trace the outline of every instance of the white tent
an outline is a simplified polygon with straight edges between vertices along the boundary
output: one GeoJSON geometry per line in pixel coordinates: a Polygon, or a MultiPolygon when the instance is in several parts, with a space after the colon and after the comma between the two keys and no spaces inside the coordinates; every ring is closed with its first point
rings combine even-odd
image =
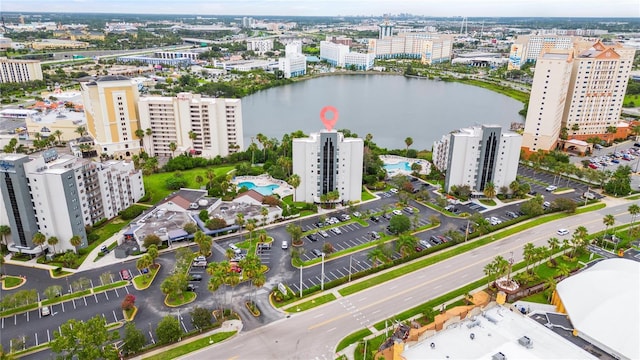
{"type": "Polygon", "coordinates": [[[579,336],[608,352],[617,355],[621,358],[640,359],[640,262],[624,259],[609,259],[604,260],[581,272],[560,282],[556,289],[573,325],[579,331],[579,336]]]}

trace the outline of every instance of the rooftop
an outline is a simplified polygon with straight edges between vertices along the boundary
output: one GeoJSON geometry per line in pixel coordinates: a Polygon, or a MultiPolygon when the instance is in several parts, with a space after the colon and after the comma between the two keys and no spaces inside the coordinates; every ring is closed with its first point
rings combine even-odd
{"type": "Polygon", "coordinates": [[[471,317],[467,320],[454,324],[430,337],[416,343],[406,345],[402,356],[407,360],[413,360],[429,358],[438,359],[490,359],[494,354],[501,353],[508,359],[595,359],[594,356],[576,346],[559,335],[533,320],[509,308],[497,305],[484,311],[482,316],[471,317]],[[525,336],[531,340],[532,346],[528,347],[520,344],[518,340],[525,336]]]}

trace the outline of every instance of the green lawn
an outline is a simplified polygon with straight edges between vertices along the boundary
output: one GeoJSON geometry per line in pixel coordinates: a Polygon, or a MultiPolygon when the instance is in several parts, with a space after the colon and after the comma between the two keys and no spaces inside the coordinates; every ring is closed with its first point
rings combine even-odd
{"type": "Polygon", "coordinates": [[[137,290],[142,290],[146,289],[151,285],[157,274],[160,268],[160,264],[156,267],[151,267],[148,274],[141,274],[134,277],[133,280],[134,285],[137,290]]]}
{"type": "Polygon", "coordinates": [[[122,281],[117,281],[112,283],[100,286],[93,288],[93,292],[96,293],[102,292],[108,290],[116,288],[123,287],[128,284],[128,281],[124,280],[120,280],[122,281]]]}
{"type": "Polygon", "coordinates": [[[363,189],[361,197],[362,201],[365,201],[370,200],[375,198],[375,196],[367,191],[363,189]]]}
{"type": "Polygon", "coordinates": [[[636,94],[634,95],[625,95],[623,102],[623,107],[640,107],[640,95],[636,94]]]}
{"type": "Polygon", "coordinates": [[[285,311],[294,313],[298,311],[304,311],[321,305],[332,301],[336,299],[335,295],[331,293],[326,294],[308,301],[301,303],[297,305],[294,305],[288,308],[284,309],[285,311]]]}
{"type": "Polygon", "coordinates": [[[490,199],[480,199],[479,201],[483,204],[489,206],[495,206],[496,204],[496,202],[494,200],[490,199]]]}
{"type": "Polygon", "coordinates": [[[349,335],[341,340],[336,349],[336,351],[340,351],[345,348],[349,346],[351,344],[362,339],[367,336],[371,335],[372,333],[368,328],[364,328],[360,330],[349,335]]]}
{"type": "Polygon", "coordinates": [[[11,288],[15,287],[19,285],[23,282],[23,279],[19,277],[11,276],[7,275],[3,277],[2,276],[3,287],[6,288],[11,288]]]}
{"type": "Polygon", "coordinates": [[[209,346],[213,343],[217,343],[223,341],[228,338],[236,334],[236,330],[231,332],[222,332],[216,333],[208,337],[203,338],[168,350],[160,354],[148,357],[144,357],[143,359],[156,360],[167,360],[174,359],[178,357],[203,348],[209,346]]]}
{"type": "MultiPolygon", "coordinates": [[[[174,176],[175,172],[169,172],[167,173],[158,173],[143,177],[143,179],[146,191],[150,195],[150,199],[149,203],[155,204],[167,196],[173,191],[166,188],[166,180],[174,176]]],[[[196,176],[199,175],[206,181],[206,168],[197,168],[180,172],[187,181],[187,187],[196,189],[205,184],[204,183],[200,185],[195,181],[196,176]]],[[[225,174],[234,169],[234,166],[227,166],[213,167],[216,176],[225,174]]]]}
{"type": "Polygon", "coordinates": [[[184,305],[192,302],[195,301],[196,297],[196,293],[194,292],[186,291],[182,293],[182,297],[180,298],[176,298],[167,296],[165,300],[165,304],[171,307],[176,307],[184,305]]]}

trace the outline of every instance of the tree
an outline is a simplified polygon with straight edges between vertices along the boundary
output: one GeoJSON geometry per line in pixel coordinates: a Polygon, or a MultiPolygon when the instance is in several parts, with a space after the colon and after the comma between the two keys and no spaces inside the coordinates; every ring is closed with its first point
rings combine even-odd
{"type": "Polygon", "coordinates": [[[300,226],[297,225],[293,223],[290,223],[290,224],[286,226],[286,230],[290,235],[292,239],[292,244],[298,245],[302,243],[301,238],[303,232],[300,226]]]}
{"type": "Polygon", "coordinates": [[[367,256],[368,260],[372,262],[372,266],[375,267],[378,265],[378,262],[383,262],[387,260],[387,256],[386,256],[382,246],[378,245],[367,253],[367,256]]]}
{"type": "Polygon", "coordinates": [[[583,226],[579,226],[574,232],[571,239],[572,246],[573,248],[572,257],[574,257],[578,249],[580,249],[587,245],[586,244],[588,234],[588,230],[583,226]]]}
{"type": "Polygon", "coordinates": [[[0,236],[2,236],[2,244],[6,247],[8,246],[7,239],[6,237],[11,234],[11,230],[10,226],[6,225],[0,225],[0,236]]]}
{"type": "Polygon", "coordinates": [[[183,226],[183,230],[189,234],[193,234],[197,232],[195,231],[198,231],[198,227],[195,223],[189,222],[191,223],[188,223],[183,226]]]}
{"type": "Polygon", "coordinates": [[[413,144],[413,139],[410,137],[406,137],[404,141],[406,146],[405,156],[408,152],[409,147],[413,144]]]}
{"type": "Polygon", "coordinates": [[[144,150],[144,144],[143,139],[145,135],[144,130],[139,128],[137,129],[136,129],[134,133],[135,133],[136,137],[138,137],[140,141],[140,145],[144,150]]]}
{"type": "Polygon", "coordinates": [[[159,255],[158,249],[156,245],[150,245],[147,249],[147,253],[150,257],[152,260],[152,265],[156,266],[155,261],[159,255]]]}
{"type": "Polygon", "coordinates": [[[266,226],[267,218],[269,213],[269,209],[267,207],[263,206],[262,206],[260,210],[261,215],[263,219],[263,223],[261,224],[264,226],[266,226]]]}
{"type": "Polygon", "coordinates": [[[523,247],[523,257],[525,261],[526,265],[525,270],[526,268],[526,272],[529,272],[529,266],[534,256],[535,245],[532,243],[526,243],[523,247]]]}
{"type": "Polygon", "coordinates": [[[294,203],[296,200],[295,196],[297,187],[299,187],[301,183],[301,179],[299,175],[297,174],[292,174],[288,179],[287,181],[289,185],[291,185],[294,189],[293,198],[294,203]]]}
{"type": "Polygon", "coordinates": [[[78,252],[78,248],[82,243],[82,239],[79,235],[75,235],[73,236],[72,236],[70,240],[69,239],[71,245],[74,246],[76,254],[78,252]]]}
{"type": "Polygon", "coordinates": [[[615,219],[614,215],[610,214],[608,214],[603,217],[603,223],[605,226],[605,234],[607,234],[608,230],[608,228],[614,225],[615,223],[615,219]]]}
{"type": "Polygon", "coordinates": [[[134,354],[140,351],[145,346],[146,342],[145,334],[140,330],[136,327],[134,322],[128,322],[125,326],[124,333],[123,344],[122,349],[125,354],[134,354]]]}
{"type": "Polygon", "coordinates": [[[199,330],[201,333],[203,329],[210,327],[212,324],[212,316],[211,311],[205,308],[199,307],[196,306],[190,313],[193,326],[199,330]]]}
{"type": "Polygon", "coordinates": [[[546,290],[544,290],[548,292],[548,302],[551,302],[551,298],[556,288],[557,283],[554,277],[552,276],[553,277],[546,278],[545,281],[545,286],[546,290]]]}
{"type": "Polygon", "coordinates": [[[554,237],[553,237],[549,239],[548,240],[547,242],[550,249],[549,254],[549,260],[550,260],[552,255],[555,254],[557,248],[558,250],[560,243],[558,238],[554,237]]]}
{"type": "Polygon", "coordinates": [[[629,234],[631,230],[633,227],[634,229],[634,224],[637,217],[640,212],[640,206],[637,204],[633,204],[628,207],[628,210],[631,216],[631,225],[629,228],[629,234]]]}
{"type": "Polygon", "coordinates": [[[171,152],[170,158],[172,159],[177,148],[177,146],[175,142],[170,142],[169,144],[169,148],[171,152]]]}
{"type": "Polygon", "coordinates": [[[156,329],[156,333],[159,343],[163,344],[172,343],[179,341],[183,333],[180,323],[176,317],[170,315],[166,315],[159,323],[156,329]]]}
{"type": "MultiPolygon", "coordinates": [[[[145,254],[136,261],[136,267],[140,272],[144,269],[149,269],[150,266],[153,265],[153,260],[149,254],[147,254],[149,253],[145,254]]],[[[150,276],[150,272],[149,271],[148,276],[150,276]]]]}
{"type": "Polygon", "coordinates": [[[395,234],[401,234],[410,230],[411,228],[411,220],[405,215],[394,215],[389,222],[389,227],[391,231],[395,234]]]}
{"type": "Polygon", "coordinates": [[[56,236],[52,236],[47,239],[47,244],[53,247],[53,252],[54,254],[56,253],[55,244],[56,246],[59,242],[58,238],[56,236]]]}
{"type": "Polygon", "coordinates": [[[396,251],[400,252],[403,257],[411,253],[415,252],[416,240],[415,236],[409,235],[400,235],[396,242],[396,251]]]}
{"type": "Polygon", "coordinates": [[[34,234],[32,240],[33,244],[36,245],[40,246],[42,254],[43,252],[44,254],[44,250],[43,246],[46,241],[46,236],[43,234],[39,232],[38,232],[34,234]]]}
{"type": "Polygon", "coordinates": [[[143,242],[143,246],[148,249],[151,245],[154,245],[159,246],[162,242],[162,241],[157,235],[153,234],[149,234],[144,237],[143,242]]]}
{"type": "Polygon", "coordinates": [[[58,285],[54,285],[47,287],[44,291],[44,295],[45,295],[47,299],[53,299],[58,296],[62,296],[62,286],[58,285]]]}
{"type": "Polygon", "coordinates": [[[572,199],[562,197],[558,197],[560,198],[556,198],[551,204],[551,207],[559,211],[563,211],[567,213],[575,213],[575,212],[577,208],[577,203],[572,199]]]}
{"type": "Polygon", "coordinates": [[[107,330],[105,317],[97,315],[86,321],[80,321],[75,319],[71,319],[61,325],[59,331],[54,331],[53,339],[49,344],[51,349],[54,353],[59,354],[58,359],[118,359],[117,348],[111,344],[113,341],[117,340],[119,336],[118,332],[111,333],[107,330]]]}
{"type": "Polygon", "coordinates": [[[121,304],[121,306],[122,310],[127,311],[128,311],[132,310],[135,306],[135,296],[132,294],[127,294],[121,304]]]}
{"type": "Polygon", "coordinates": [[[86,127],[82,126],[78,126],[75,130],[75,132],[79,134],[80,137],[83,137],[87,132],[86,127]]]}
{"type": "Polygon", "coordinates": [[[212,240],[210,236],[206,235],[205,233],[201,231],[197,231],[194,235],[194,242],[198,245],[199,249],[198,251],[200,255],[207,256],[209,256],[211,253],[212,240]]]}
{"type": "Polygon", "coordinates": [[[496,195],[496,190],[495,186],[493,182],[488,182],[485,186],[483,192],[485,196],[486,197],[490,199],[494,198],[496,195]]]}

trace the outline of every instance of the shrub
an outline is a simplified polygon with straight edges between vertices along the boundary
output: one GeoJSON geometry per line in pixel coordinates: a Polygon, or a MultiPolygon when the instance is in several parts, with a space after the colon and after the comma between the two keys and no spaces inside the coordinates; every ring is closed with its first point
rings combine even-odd
{"type": "Polygon", "coordinates": [[[128,208],[122,211],[121,211],[120,215],[123,220],[131,220],[135,218],[140,215],[144,211],[144,207],[133,205],[128,208]]]}
{"type": "Polygon", "coordinates": [[[134,308],[135,304],[135,296],[131,294],[127,294],[122,302],[121,306],[123,311],[128,311],[134,308]]]}

